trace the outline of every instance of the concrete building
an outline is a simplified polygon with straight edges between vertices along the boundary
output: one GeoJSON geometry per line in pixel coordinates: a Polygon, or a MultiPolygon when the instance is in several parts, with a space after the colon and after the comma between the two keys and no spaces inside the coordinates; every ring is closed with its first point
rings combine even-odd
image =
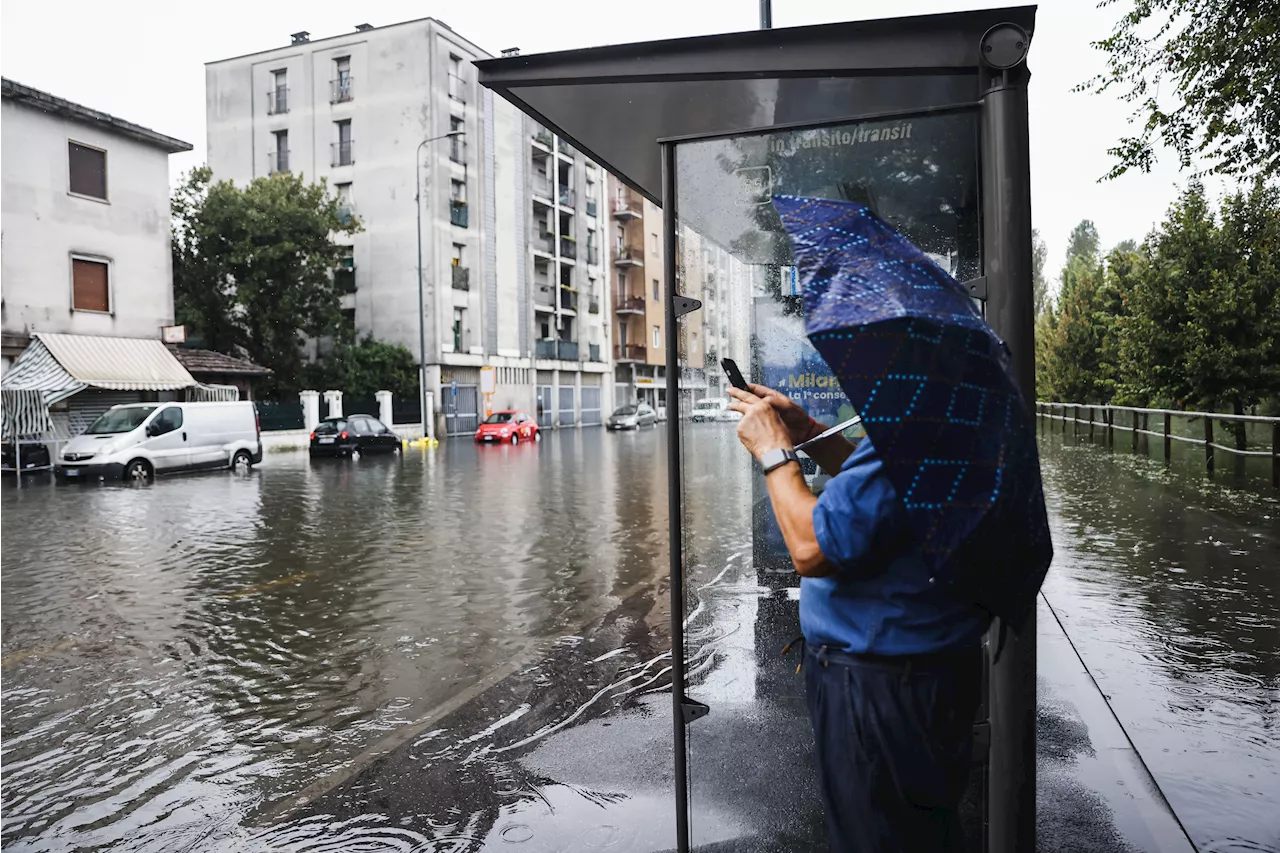
{"type": "Polygon", "coordinates": [[[591,282],[602,275],[591,222],[599,215],[600,169],[540,130],[510,105],[478,87],[472,61],[490,55],[439,21],[430,18],[379,27],[360,25],[350,33],[312,41],[305,31],[293,34],[290,45],[206,65],[209,164],[216,178],[242,183],[285,169],[329,184],[365,229],[341,240],[352,248],[340,274],[347,288],[343,309],[358,335],[407,346],[416,356],[419,351],[418,238],[421,244],[426,326],[425,381],[438,402],[438,433],[470,434],[486,407],[479,390],[481,368],[493,366],[498,388],[488,403],[494,408],[542,409],[555,424],[598,423],[600,409],[599,378],[608,368],[592,354],[605,352],[605,314],[591,314],[591,282]],[[422,217],[418,233],[419,188],[422,217]]]}
{"type": "Polygon", "coordinates": [[[610,224],[611,291],[614,319],[613,325],[614,393],[616,404],[640,401],[660,409],[666,406],[665,371],[666,354],[665,309],[666,284],[662,261],[662,210],[627,187],[615,177],[609,176],[610,224]]]}
{"type": "Polygon", "coordinates": [[[168,155],[191,150],[191,144],[6,79],[2,80],[2,156],[3,300],[0,304],[4,369],[28,346],[32,332],[159,339],[162,327],[174,323],[170,236],[168,155]]]}

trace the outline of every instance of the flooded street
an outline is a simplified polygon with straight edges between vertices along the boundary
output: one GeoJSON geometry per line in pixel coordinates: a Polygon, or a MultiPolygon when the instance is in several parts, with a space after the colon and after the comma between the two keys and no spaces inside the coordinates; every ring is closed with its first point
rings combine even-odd
{"type": "MultiPolygon", "coordinates": [[[[672,847],[665,427],[628,434],[562,430],[536,445],[484,447],[453,440],[431,454],[311,465],[304,455],[277,454],[247,477],[220,473],[162,480],[149,487],[56,487],[38,482],[3,490],[3,847],[23,851],[403,850],[568,849],[658,850],[672,847]]],[[[1280,504],[1274,498],[1162,472],[1158,465],[1049,436],[1041,441],[1057,554],[1044,595],[1191,836],[1204,851],[1280,850],[1280,598],[1280,504]]],[[[708,424],[687,442],[685,497],[704,508],[689,516],[689,677],[717,720],[741,718],[744,730],[723,741],[715,727],[689,730],[695,840],[724,841],[783,818],[743,808],[758,792],[732,789],[715,765],[730,765],[761,710],[756,694],[794,688],[791,663],[776,657],[780,630],[762,614],[793,604],[751,569],[750,475],[728,425],[708,424]]]]}

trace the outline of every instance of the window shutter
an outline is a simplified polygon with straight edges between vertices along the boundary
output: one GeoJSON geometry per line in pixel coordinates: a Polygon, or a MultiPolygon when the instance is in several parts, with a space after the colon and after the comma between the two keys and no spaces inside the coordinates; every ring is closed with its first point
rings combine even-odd
{"type": "Polygon", "coordinates": [[[77,259],[73,259],[73,309],[78,310],[107,312],[110,310],[109,297],[108,267],[106,263],[77,259]]]}
{"type": "Polygon", "coordinates": [[[107,196],[106,157],[104,152],[69,142],[68,147],[70,178],[69,186],[72,193],[88,196],[105,200],[107,196]]]}

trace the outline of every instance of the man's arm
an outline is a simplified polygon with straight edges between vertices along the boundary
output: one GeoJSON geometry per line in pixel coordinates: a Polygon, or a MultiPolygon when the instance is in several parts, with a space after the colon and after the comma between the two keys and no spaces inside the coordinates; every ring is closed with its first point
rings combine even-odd
{"type": "Polygon", "coordinates": [[[818,500],[811,492],[798,464],[786,464],[766,474],[766,483],[775,515],[797,573],[804,577],[825,577],[836,570],[826,559],[817,541],[813,521],[813,513],[818,500]]]}
{"type": "MultiPolygon", "coordinates": [[[[824,432],[828,428],[816,421],[786,395],[766,386],[755,384],[748,384],[748,391],[768,403],[778,414],[788,433],[793,444],[800,444],[824,432]]],[[[838,474],[844,462],[852,453],[855,446],[841,435],[837,434],[807,447],[804,452],[811,458],[830,476],[838,474]]]]}

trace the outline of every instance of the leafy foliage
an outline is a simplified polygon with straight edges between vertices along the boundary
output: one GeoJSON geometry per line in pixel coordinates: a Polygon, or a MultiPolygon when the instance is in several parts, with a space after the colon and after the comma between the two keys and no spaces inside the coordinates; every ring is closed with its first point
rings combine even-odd
{"type": "MultiPolygon", "coordinates": [[[[1156,139],[1174,150],[1182,168],[1189,168],[1196,153],[1212,162],[1211,171],[1229,175],[1275,176],[1280,173],[1280,114],[1275,100],[1280,90],[1280,11],[1273,0],[1134,0],[1132,7],[1120,18],[1109,36],[1093,44],[1108,55],[1106,71],[1077,88],[1097,93],[1118,90],[1123,100],[1134,105],[1131,121],[1140,124],[1137,134],[1123,138],[1109,151],[1117,160],[1105,177],[1114,179],[1134,167],[1148,173],[1156,158],[1156,139]]],[[[1102,0],[1100,7],[1115,6],[1115,0],[1102,0]]]]}
{"type": "Polygon", "coordinates": [[[281,395],[297,391],[303,363],[303,336],[318,337],[337,333],[340,323],[340,289],[331,276],[345,249],[332,241],[332,234],[358,232],[358,221],[340,217],[338,200],[328,194],[326,183],[306,184],[298,175],[280,174],[259,178],[242,188],[228,181],[213,183],[211,170],[201,166],[190,172],[171,200],[176,316],[213,349],[246,357],[275,371],[264,391],[281,395]]]}
{"type": "Polygon", "coordinates": [[[340,341],[331,352],[322,359],[304,368],[303,377],[308,387],[341,389],[347,394],[360,398],[372,398],[380,390],[390,390],[395,398],[415,399],[419,392],[419,371],[417,361],[412,352],[402,345],[382,342],[367,337],[359,343],[349,340],[340,341]]]}
{"type": "Polygon", "coordinates": [[[1048,252],[1047,246],[1038,229],[1033,229],[1032,233],[1033,267],[1033,297],[1034,311],[1037,318],[1046,311],[1049,306],[1049,299],[1048,282],[1044,273],[1048,252]]]}

